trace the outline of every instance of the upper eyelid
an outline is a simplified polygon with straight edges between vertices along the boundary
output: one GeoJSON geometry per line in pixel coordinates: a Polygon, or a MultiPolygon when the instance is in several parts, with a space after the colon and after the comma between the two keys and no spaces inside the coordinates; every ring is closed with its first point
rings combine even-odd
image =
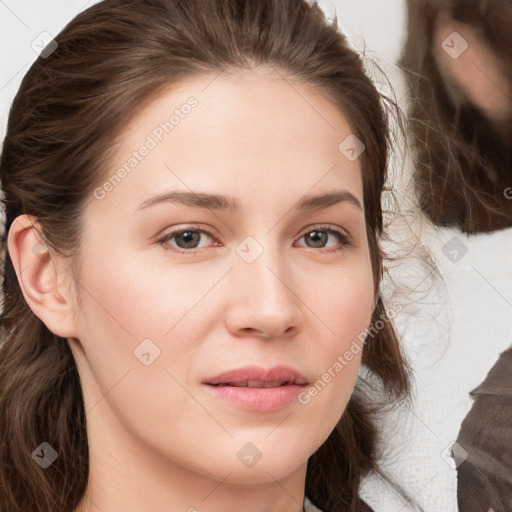
{"type": "MultiPolygon", "coordinates": [[[[333,224],[325,223],[320,223],[318,224],[313,224],[306,227],[301,230],[299,236],[303,236],[303,234],[307,233],[316,229],[333,230],[335,231],[340,230],[344,232],[347,236],[351,237],[349,231],[345,228],[333,224]]],[[[196,231],[203,232],[212,236],[216,236],[215,232],[216,230],[194,225],[185,225],[179,228],[174,228],[161,236],[165,236],[173,234],[178,234],[187,231],[196,231]]]]}
{"type": "Polygon", "coordinates": [[[305,228],[301,232],[301,236],[306,233],[313,231],[316,229],[320,230],[324,230],[341,231],[349,237],[351,237],[350,233],[344,228],[340,226],[336,226],[332,224],[327,223],[325,224],[319,223],[321,224],[314,224],[305,228]]]}

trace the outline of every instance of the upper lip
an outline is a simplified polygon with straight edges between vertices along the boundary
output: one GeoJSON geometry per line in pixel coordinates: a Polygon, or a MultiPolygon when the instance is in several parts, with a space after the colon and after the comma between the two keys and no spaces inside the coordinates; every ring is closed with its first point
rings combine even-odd
{"type": "Polygon", "coordinates": [[[270,385],[279,386],[288,384],[303,385],[307,385],[308,381],[302,374],[293,368],[286,366],[277,366],[267,369],[256,366],[249,366],[225,372],[211,378],[205,379],[202,383],[212,385],[230,385],[246,386],[249,384],[253,387],[262,387],[270,385]]]}

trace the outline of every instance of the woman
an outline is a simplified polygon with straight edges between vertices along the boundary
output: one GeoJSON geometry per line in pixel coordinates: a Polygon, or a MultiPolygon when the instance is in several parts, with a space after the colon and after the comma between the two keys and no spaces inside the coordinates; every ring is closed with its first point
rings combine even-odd
{"type": "Polygon", "coordinates": [[[0,167],[7,217],[7,238],[0,360],[0,422],[6,426],[1,442],[0,509],[51,511],[283,510],[370,511],[358,494],[362,478],[378,468],[378,433],[374,416],[381,406],[408,396],[410,374],[379,291],[383,256],[378,242],[384,230],[380,203],[391,137],[380,95],[364,73],[360,59],[315,4],[294,0],[236,1],[106,0],[81,13],[59,34],[26,75],[12,106],[0,167]]]}

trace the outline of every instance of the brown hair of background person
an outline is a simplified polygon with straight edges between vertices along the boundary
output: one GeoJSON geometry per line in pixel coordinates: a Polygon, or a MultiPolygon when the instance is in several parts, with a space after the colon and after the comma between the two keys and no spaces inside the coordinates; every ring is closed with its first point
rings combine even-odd
{"type": "MultiPolygon", "coordinates": [[[[300,0],[211,0],[197,1],[159,0],[107,0],[90,7],[71,21],[55,39],[58,46],[49,56],[38,58],[25,76],[11,108],[0,164],[0,172],[7,218],[4,239],[14,219],[23,213],[37,217],[46,245],[73,263],[80,249],[82,212],[96,185],[104,180],[104,166],[114,142],[133,115],[150,102],[158,92],[187,77],[213,71],[269,65],[322,91],[347,116],[355,133],[367,146],[361,157],[365,216],[376,291],[383,275],[383,254],[378,243],[383,231],[381,196],[386,179],[388,152],[393,139],[387,127],[388,114],[382,98],[364,72],[361,57],[351,50],[335,24],[327,23],[319,7],[300,0]]],[[[86,420],[79,377],[67,340],[52,333],[26,304],[10,258],[5,255],[0,357],[0,511],[72,512],[86,489],[89,468],[86,420]],[[44,471],[33,461],[30,454],[45,439],[59,453],[58,459],[44,471]]],[[[379,468],[378,429],[374,416],[382,405],[393,404],[409,395],[409,371],[392,324],[386,321],[365,346],[362,360],[382,393],[367,394],[360,379],[343,415],[328,439],[309,460],[305,493],[322,509],[333,512],[369,510],[358,494],[362,478],[374,469],[388,479],[379,468]]],[[[383,301],[378,299],[372,321],[387,318],[383,301]]]]}
{"type": "Polygon", "coordinates": [[[414,179],[421,209],[436,225],[456,227],[467,233],[489,232],[512,226],[512,31],[512,2],[499,0],[408,0],[408,36],[400,62],[404,69],[412,100],[409,119],[415,153],[415,166],[414,179]]]}

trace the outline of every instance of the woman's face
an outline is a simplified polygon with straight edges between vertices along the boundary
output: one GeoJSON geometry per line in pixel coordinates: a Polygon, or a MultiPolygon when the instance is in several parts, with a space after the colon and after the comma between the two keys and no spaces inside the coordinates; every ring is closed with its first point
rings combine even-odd
{"type": "Polygon", "coordinates": [[[84,395],[92,457],[98,457],[99,439],[137,456],[141,465],[150,460],[228,482],[254,483],[283,478],[305,468],[306,460],[326,439],[342,415],[354,386],[360,365],[361,333],[369,326],[373,305],[374,289],[365,226],[360,161],[348,121],[332,104],[312,89],[271,73],[241,71],[228,75],[195,77],[160,95],[129,124],[86,211],[79,287],[83,303],[75,309],[77,337],[69,339],[79,368],[84,395]]]}

